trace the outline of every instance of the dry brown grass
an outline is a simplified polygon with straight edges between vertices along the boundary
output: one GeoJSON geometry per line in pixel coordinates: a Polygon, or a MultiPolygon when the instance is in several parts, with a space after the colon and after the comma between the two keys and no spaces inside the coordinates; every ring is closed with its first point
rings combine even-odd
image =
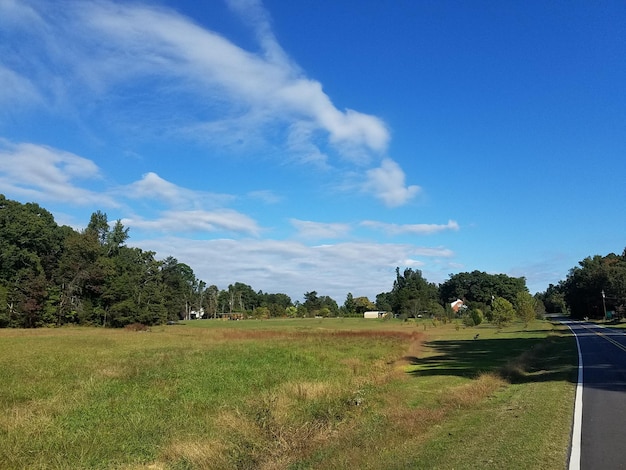
{"type": "Polygon", "coordinates": [[[274,414],[269,413],[265,416],[252,416],[239,410],[225,410],[220,413],[215,423],[222,431],[224,436],[218,445],[226,450],[221,455],[226,457],[224,468],[229,465],[233,468],[280,468],[279,463],[284,468],[291,462],[299,458],[313,445],[319,432],[314,423],[304,423],[300,426],[295,426],[282,421],[274,414]]]}
{"type": "Polygon", "coordinates": [[[13,406],[7,413],[0,415],[0,430],[9,433],[21,429],[27,430],[31,434],[41,433],[53,425],[54,412],[51,410],[61,408],[60,403],[55,404],[48,400],[33,400],[28,402],[13,406]]]}
{"type": "Polygon", "coordinates": [[[411,364],[418,358],[420,354],[423,350],[423,344],[426,337],[425,333],[412,332],[409,337],[410,342],[405,354],[399,359],[394,362],[399,367],[403,367],[407,366],[411,364]]]}
{"type": "Polygon", "coordinates": [[[169,443],[162,451],[160,457],[161,461],[149,465],[144,468],[149,469],[161,469],[168,468],[168,465],[183,462],[192,468],[205,469],[225,469],[230,468],[227,457],[226,446],[221,442],[217,440],[210,440],[198,435],[195,439],[179,440],[169,443]]]}
{"type": "Polygon", "coordinates": [[[493,373],[485,373],[468,383],[442,391],[438,399],[439,403],[445,408],[451,408],[455,409],[462,408],[468,408],[476,405],[503,388],[508,384],[500,375],[493,373]]]}
{"type": "Polygon", "coordinates": [[[150,327],[144,324],[140,323],[134,323],[124,326],[124,330],[129,331],[145,332],[149,332],[151,331],[150,327]]]}
{"type": "Polygon", "coordinates": [[[361,338],[374,339],[378,338],[391,339],[395,339],[404,341],[408,340],[412,340],[423,337],[423,334],[415,331],[410,332],[394,330],[337,330],[325,334],[332,337],[341,338],[361,338]]]}
{"type": "Polygon", "coordinates": [[[346,399],[346,392],[335,384],[320,382],[298,382],[285,384],[278,391],[263,393],[251,400],[245,408],[225,409],[221,411],[215,422],[217,428],[222,430],[223,436],[219,445],[225,449],[231,468],[256,468],[264,470],[284,469],[294,462],[304,459],[316,449],[321,447],[330,439],[336,437],[343,419],[341,415],[347,413],[352,404],[346,399]],[[311,412],[309,406],[319,406],[320,413],[311,412]]]}
{"type": "Polygon", "coordinates": [[[118,378],[123,377],[127,375],[122,366],[116,365],[103,365],[103,366],[94,370],[94,375],[107,379],[118,378]]]}
{"type": "Polygon", "coordinates": [[[225,330],[215,333],[223,339],[231,341],[254,340],[264,340],[287,339],[294,339],[307,333],[303,333],[288,331],[260,330],[225,330]]]}
{"type": "Polygon", "coordinates": [[[320,328],[320,329],[301,331],[275,330],[223,330],[218,332],[214,332],[215,335],[230,340],[245,340],[288,339],[311,338],[319,337],[335,339],[357,339],[361,338],[366,339],[384,339],[406,341],[410,341],[423,338],[424,334],[414,331],[410,332],[394,330],[327,330],[320,328]]]}
{"type": "Polygon", "coordinates": [[[121,470],[166,470],[167,468],[166,463],[156,462],[155,463],[143,464],[135,464],[125,465],[120,467],[121,470]]]}
{"type": "Polygon", "coordinates": [[[298,382],[294,383],[286,383],[278,393],[282,397],[299,400],[318,399],[321,397],[327,396],[331,394],[334,388],[332,384],[323,382],[298,382]]]}
{"type": "Polygon", "coordinates": [[[392,432],[397,435],[408,434],[414,436],[420,435],[427,431],[433,426],[442,422],[446,415],[446,410],[441,408],[434,409],[428,408],[416,408],[412,409],[405,406],[401,406],[390,404],[384,412],[383,410],[383,415],[386,419],[392,432]]]}
{"type": "Polygon", "coordinates": [[[352,371],[352,375],[356,376],[360,374],[364,366],[363,361],[359,358],[353,357],[355,358],[349,358],[341,360],[341,363],[345,365],[352,371]]]}

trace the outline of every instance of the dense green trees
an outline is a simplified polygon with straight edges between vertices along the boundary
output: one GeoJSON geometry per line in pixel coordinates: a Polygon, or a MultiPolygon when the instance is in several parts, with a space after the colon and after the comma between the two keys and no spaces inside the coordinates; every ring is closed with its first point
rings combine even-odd
{"type": "Polygon", "coordinates": [[[510,321],[511,309],[526,323],[544,312],[570,312],[576,318],[604,316],[605,310],[623,317],[626,313],[626,252],[585,258],[557,285],[550,284],[546,291],[531,297],[526,287],[525,279],[476,271],[453,274],[441,285],[428,282],[419,270],[397,268],[391,291],[377,294],[375,304],[366,297],[355,297],[349,292],[341,309],[332,298],[311,291],[304,294],[304,300],[293,302],[287,294],[256,292],[250,286],[236,281],[223,290],[196,278],[191,267],[171,257],[159,261],[153,252],[127,246],[130,231],[118,220],[110,224],[105,213],[98,211],[93,213],[85,230],[79,232],[67,226],[58,226],[49,212],[34,203],[22,204],[0,195],[0,327],[33,327],[74,323],[117,327],[136,322],[151,324],[194,317],[216,318],[226,313],[262,318],[291,316],[361,316],[366,310],[384,310],[405,318],[427,315],[445,319],[461,315],[468,326],[479,324],[483,318],[501,324],[510,321]],[[448,305],[458,298],[464,300],[468,308],[455,315],[448,305]]]}
{"type": "Polygon", "coordinates": [[[287,315],[286,310],[292,306],[291,298],[287,295],[283,293],[264,293],[260,290],[257,296],[260,306],[268,308],[270,317],[281,317],[287,315]]]}
{"type": "Polygon", "coordinates": [[[408,268],[401,273],[399,268],[396,268],[396,277],[391,292],[377,295],[377,307],[381,310],[385,310],[390,309],[394,315],[405,317],[416,317],[424,315],[441,315],[443,312],[443,308],[438,301],[439,297],[439,292],[436,284],[428,282],[423,276],[421,271],[408,268]]]}
{"type": "Polygon", "coordinates": [[[575,267],[570,270],[566,279],[560,282],[558,286],[550,285],[546,291],[539,296],[545,305],[547,311],[562,311],[564,304],[573,318],[603,318],[606,312],[613,312],[622,318],[626,313],[626,248],[620,256],[612,253],[605,256],[595,255],[584,259],[575,267]]]}
{"type": "Polygon", "coordinates": [[[478,271],[474,271],[470,273],[465,272],[451,275],[449,279],[440,285],[440,297],[443,302],[448,303],[460,298],[468,303],[484,306],[491,305],[492,301],[497,297],[501,297],[507,299],[510,303],[514,303],[518,292],[527,292],[525,277],[516,278],[503,274],[490,274],[478,271]]]}
{"type": "Polygon", "coordinates": [[[267,294],[254,292],[251,287],[241,283],[231,284],[225,292],[213,285],[208,287],[204,281],[197,279],[191,267],[171,257],[161,261],[154,258],[156,253],[126,246],[130,231],[118,220],[111,227],[105,213],[98,211],[93,213],[85,230],[78,232],[69,227],[59,227],[50,213],[35,204],[22,204],[0,195],[0,327],[33,327],[72,323],[118,327],[137,322],[150,325],[191,317],[192,313],[214,318],[226,310],[254,316],[256,308],[270,316],[285,316],[286,308],[291,306],[291,300],[286,294],[267,294]]]}
{"type": "Polygon", "coordinates": [[[311,291],[304,294],[305,302],[299,306],[299,316],[314,317],[336,317],[339,313],[339,307],[335,300],[328,296],[318,296],[317,291],[311,291]]]}
{"type": "MultiPolygon", "coordinates": [[[[7,199],[0,194],[0,326],[13,326],[36,327],[51,321],[54,315],[54,309],[47,304],[48,296],[47,288],[50,283],[63,248],[63,237],[67,230],[58,227],[50,213],[36,204],[22,204],[7,199]]],[[[59,295],[58,289],[54,294],[59,295]]]]}
{"type": "MultiPolygon", "coordinates": [[[[340,307],[339,311],[342,316],[351,317],[362,317],[365,311],[373,311],[378,309],[377,305],[369,300],[368,297],[364,296],[354,298],[352,293],[348,293],[345,301],[343,306],[340,307]]],[[[391,310],[389,308],[382,310],[391,310]]]]}
{"type": "Polygon", "coordinates": [[[537,293],[535,297],[542,302],[546,312],[553,313],[565,313],[568,311],[567,306],[562,288],[562,285],[549,284],[549,285],[546,291],[537,293]]]}

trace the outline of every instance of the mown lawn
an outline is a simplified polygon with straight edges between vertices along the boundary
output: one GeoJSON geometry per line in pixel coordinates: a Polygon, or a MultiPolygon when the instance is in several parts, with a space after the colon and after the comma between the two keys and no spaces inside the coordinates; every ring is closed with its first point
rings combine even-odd
{"type": "Polygon", "coordinates": [[[194,321],[184,325],[154,327],[148,332],[86,328],[70,328],[31,330],[0,330],[0,467],[8,469],[38,468],[213,469],[260,469],[565,468],[571,423],[577,359],[575,341],[561,328],[539,320],[525,330],[521,324],[498,330],[489,326],[464,329],[459,325],[354,319],[295,319],[262,321],[194,321]]]}

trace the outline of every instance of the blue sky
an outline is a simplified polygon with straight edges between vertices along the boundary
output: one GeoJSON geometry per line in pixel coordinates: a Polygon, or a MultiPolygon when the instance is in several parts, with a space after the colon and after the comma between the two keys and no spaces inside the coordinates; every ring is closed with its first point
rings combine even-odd
{"type": "Polygon", "coordinates": [[[622,251],[626,245],[626,28],[626,2],[580,2],[313,0],[245,0],[113,2],[103,1],[0,0],[0,193],[22,202],[35,201],[52,212],[58,223],[83,229],[96,209],[130,228],[130,244],[189,264],[199,278],[222,289],[241,281],[260,291],[286,293],[296,300],[312,289],[343,303],[347,293],[371,298],[392,288],[395,267],[420,269],[428,280],[441,283],[454,273],[477,270],[525,277],[532,293],[562,279],[583,257],[622,251]]]}

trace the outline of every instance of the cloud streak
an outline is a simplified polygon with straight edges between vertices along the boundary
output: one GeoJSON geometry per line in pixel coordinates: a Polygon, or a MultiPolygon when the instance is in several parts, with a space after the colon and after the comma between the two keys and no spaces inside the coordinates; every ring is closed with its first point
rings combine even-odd
{"type": "Polygon", "coordinates": [[[193,191],[179,186],[164,179],[154,172],[148,172],[139,180],[114,191],[122,197],[133,199],[145,199],[155,201],[161,201],[169,206],[178,207],[197,207],[222,205],[233,200],[234,196],[224,194],[220,194],[197,191],[193,191]]]}
{"type": "Polygon", "coordinates": [[[180,261],[194,266],[194,270],[201,279],[208,279],[222,289],[237,280],[267,292],[281,292],[290,295],[293,300],[303,300],[304,293],[313,290],[332,297],[341,304],[349,291],[356,296],[367,296],[374,301],[376,294],[391,291],[395,267],[409,266],[421,268],[425,264],[436,266],[441,263],[441,269],[425,272],[428,279],[440,283],[446,276],[450,258],[454,256],[453,252],[445,248],[419,247],[408,244],[388,244],[347,242],[335,244],[310,246],[296,241],[219,239],[215,240],[185,240],[177,238],[145,239],[138,242],[142,248],[172,255],[180,261]]]}
{"type": "Polygon", "coordinates": [[[446,231],[458,231],[460,228],[457,222],[450,219],[447,224],[394,224],[375,221],[365,221],[361,222],[361,226],[382,231],[389,235],[400,235],[404,234],[423,235],[430,235],[440,233],[446,231]]]}
{"type": "Polygon", "coordinates": [[[111,197],[81,187],[77,184],[79,180],[101,180],[102,176],[98,167],[94,162],[74,154],[46,146],[29,143],[14,143],[4,139],[0,139],[0,192],[16,194],[37,201],[54,201],[85,205],[97,203],[112,207],[117,205],[111,197]]]}
{"type": "Polygon", "coordinates": [[[195,232],[232,232],[255,236],[259,235],[260,227],[253,219],[239,212],[229,209],[222,209],[214,211],[195,210],[177,211],[165,211],[156,218],[151,220],[147,220],[141,217],[122,218],[122,223],[130,227],[150,232],[174,233],[195,232]]]}
{"type": "Polygon", "coordinates": [[[292,225],[298,232],[298,236],[302,238],[319,240],[326,239],[330,239],[343,238],[350,232],[351,228],[350,224],[338,223],[324,223],[294,219],[289,220],[292,225]]]}
{"type": "MultiPolygon", "coordinates": [[[[92,92],[102,93],[139,77],[152,79],[162,93],[197,93],[211,100],[228,97],[227,107],[220,106],[219,113],[245,119],[249,112],[263,126],[303,121],[328,134],[330,143],[338,148],[356,147],[372,152],[384,152],[389,140],[389,132],[380,118],[348,109],[343,111],[336,108],[318,81],[309,78],[288,58],[273,36],[266,13],[259,2],[230,2],[236,11],[247,11],[246,16],[255,29],[265,53],[254,54],[239,47],[217,33],[203,28],[177,13],[166,8],[136,4],[101,2],[68,2],[62,15],[55,6],[49,7],[39,18],[49,18],[46,28],[38,29],[39,34],[45,34],[44,42],[50,45],[46,51],[74,72],[69,86],[75,86],[80,81],[92,92]]],[[[33,16],[14,14],[14,18],[22,21],[23,29],[27,30],[33,16]]],[[[10,4],[2,6],[0,11],[14,10],[10,4]]],[[[42,4],[34,4],[34,8],[43,8],[42,4]]]]}
{"type": "MultiPolygon", "coordinates": [[[[40,79],[35,82],[25,79],[19,70],[12,68],[0,58],[0,83],[10,84],[24,102],[47,98],[49,107],[65,108],[67,114],[81,114],[84,103],[107,96],[107,106],[128,105],[110,122],[117,122],[118,130],[134,126],[139,118],[144,126],[152,124],[158,134],[167,133],[233,149],[247,142],[256,147],[265,146],[268,150],[276,146],[287,151],[289,160],[315,164],[321,167],[350,164],[362,168],[383,157],[381,166],[367,171],[367,182],[361,189],[381,199],[387,206],[396,207],[406,203],[419,192],[419,187],[405,184],[405,174],[397,163],[384,157],[390,140],[390,133],[385,123],[378,117],[351,109],[338,109],[317,80],[308,77],[287,55],[278,42],[272,30],[269,15],[258,0],[229,0],[229,5],[253,28],[261,48],[261,53],[247,51],[215,32],[202,27],[176,12],[165,7],[104,1],[64,3],[63,11],[56,6],[32,1],[21,6],[9,1],[0,3],[0,15],[5,14],[13,20],[11,28],[18,28],[32,39],[30,49],[24,54],[8,58],[40,79]],[[193,105],[172,116],[153,106],[153,96],[172,101],[192,98],[193,105]],[[140,100],[129,101],[140,81],[149,92],[140,100]]],[[[0,99],[5,101],[11,97],[0,93],[0,99]]]]}
{"type": "Polygon", "coordinates": [[[366,173],[366,180],[362,188],[367,192],[371,193],[389,207],[397,207],[405,204],[415,196],[422,191],[418,185],[411,185],[407,186],[405,181],[406,177],[404,172],[396,162],[386,157],[382,162],[380,167],[368,170],[366,173]]]}
{"type": "Polygon", "coordinates": [[[35,85],[27,78],[0,64],[0,105],[8,106],[16,104],[21,105],[27,105],[43,102],[35,85]]]}

